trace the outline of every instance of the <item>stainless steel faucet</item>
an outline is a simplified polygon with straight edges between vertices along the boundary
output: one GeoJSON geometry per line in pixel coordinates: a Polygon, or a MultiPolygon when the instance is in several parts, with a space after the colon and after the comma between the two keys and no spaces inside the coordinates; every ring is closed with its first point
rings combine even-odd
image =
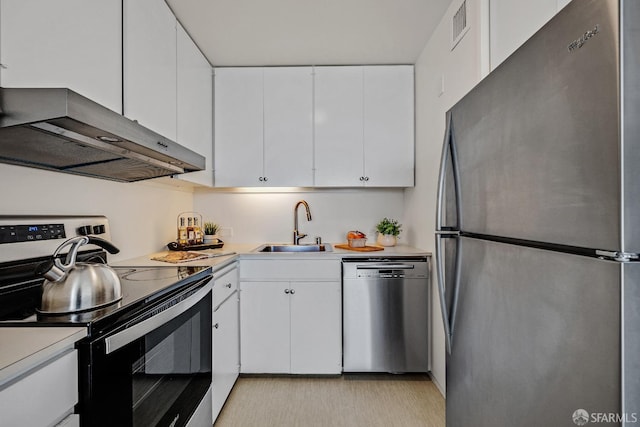
{"type": "Polygon", "coordinates": [[[306,210],[307,221],[311,221],[312,219],[308,203],[304,199],[297,202],[294,208],[294,220],[293,243],[295,245],[300,245],[299,241],[303,238],[308,235],[304,233],[299,233],[298,228],[298,207],[303,204],[306,210]]]}

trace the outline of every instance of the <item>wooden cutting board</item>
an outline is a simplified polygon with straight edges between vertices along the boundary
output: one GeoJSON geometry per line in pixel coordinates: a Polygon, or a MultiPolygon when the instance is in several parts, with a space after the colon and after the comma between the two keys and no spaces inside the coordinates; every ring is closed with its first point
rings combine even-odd
{"type": "Polygon", "coordinates": [[[379,251],[384,250],[384,247],[378,246],[351,247],[347,244],[349,243],[344,243],[346,244],[335,244],[334,246],[337,248],[349,250],[362,252],[366,252],[379,251]]]}

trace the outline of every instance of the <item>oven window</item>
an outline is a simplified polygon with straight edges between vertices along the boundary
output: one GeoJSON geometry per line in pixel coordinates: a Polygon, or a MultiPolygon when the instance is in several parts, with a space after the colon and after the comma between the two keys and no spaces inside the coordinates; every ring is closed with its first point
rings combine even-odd
{"type": "Polygon", "coordinates": [[[209,368],[201,362],[201,324],[200,313],[196,313],[193,317],[187,319],[167,335],[163,329],[145,336],[144,341],[140,343],[143,348],[141,357],[134,361],[131,368],[132,378],[132,394],[133,426],[142,426],[157,425],[165,414],[157,408],[171,408],[187,390],[193,381],[197,381],[199,374],[208,372],[209,368]]]}

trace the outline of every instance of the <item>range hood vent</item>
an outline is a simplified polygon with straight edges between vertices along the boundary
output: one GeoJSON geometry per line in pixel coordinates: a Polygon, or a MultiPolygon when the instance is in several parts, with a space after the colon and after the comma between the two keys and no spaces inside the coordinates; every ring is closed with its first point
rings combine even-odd
{"type": "Polygon", "coordinates": [[[88,99],[68,89],[30,88],[0,88],[0,162],[123,182],[131,182],[194,171],[203,170],[205,166],[204,157],[142,126],[135,122],[88,99]]]}

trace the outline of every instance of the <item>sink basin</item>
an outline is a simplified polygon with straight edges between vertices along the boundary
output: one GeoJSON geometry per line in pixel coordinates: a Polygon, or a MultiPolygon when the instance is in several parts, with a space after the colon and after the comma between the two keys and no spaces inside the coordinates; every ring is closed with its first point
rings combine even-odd
{"type": "Polygon", "coordinates": [[[254,251],[259,252],[330,252],[333,250],[330,244],[303,244],[299,245],[285,244],[266,244],[259,247],[254,251]]]}

